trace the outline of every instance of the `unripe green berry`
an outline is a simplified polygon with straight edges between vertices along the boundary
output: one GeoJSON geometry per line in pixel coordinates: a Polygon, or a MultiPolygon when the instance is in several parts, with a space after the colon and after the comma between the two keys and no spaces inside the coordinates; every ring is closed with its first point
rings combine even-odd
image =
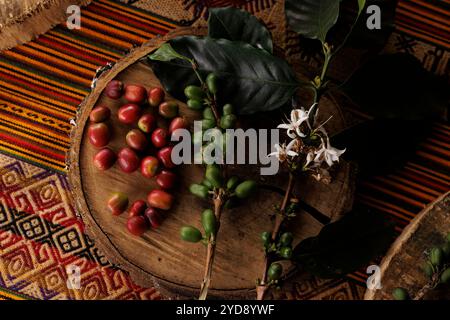
{"type": "Polygon", "coordinates": [[[425,274],[428,278],[431,278],[432,277],[434,272],[433,267],[428,261],[427,263],[425,263],[422,267],[422,269],[425,274]]]}
{"type": "Polygon", "coordinates": [[[202,236],[201,231],[196,228],[192,226],[183,226],[180,230],[180,235],[182,240],[195,243],[201,241],[203,237],[202,236]]]}
{"type": "Polygon", "coordinates": [[[203,118],[206,119],[215,120],[214,114],[211,108],[209,107],[208,107],[203,110],[203,118]]]}
{"type": "Polygon", "coordinates": [[[216,120],[210,119],[203,119],[202,122],[202,130],[206,130],[214,128],[216,124],[215,121],[216,120]]]}
{"type": "Polygon", "coordinates": [[[291,246],[293,239],[293,234],[289,232],[285,232],[280,236],[280,240],[279,241],[282,246],[291,246]]]}
{"type": "Polygon", "coordinates": [[[198,197],[205,199],[207,198],[209,194],[208,189],[206,186],[198,184],[191,184],[189,189],[191,193],[198,197]]]}
{"type": "Polygon", "coordinates": [[[442,262],[443,254],[442,250],[439,248],[436,247],[432,249],[430,255],[430,259],[431,263],[435,266],[439,266],[442,262]]]}
{"type": "Polygon", "coordinates": [[[225,115],[229,115],[233,114],[233,106],[230,104],[225,104],[223,107],[223,114],[225,115]]]}
{"type": "Polygon", "coordinates": [[[440,279],[441,283],[446,283],[450,282],[450,268],[448,268],[444,270],[441,275],[440,279]]]}
{"type": "Polygon", "coordinates": [[[234,128],[237,119],[235,115],[231,114],[229,115],[224,115],[220,120],[220,127],[224,129],[229,129],[234,128]]]}
{"type": "Polygon", "coordinates": [[[190,85],[186,87],[184,91],[185,94],[188,99],[193,99],[202,101],[205,96],[205,94],[201,88],[197,86],[193,85],[190,85]]]}
{"type": "Polygon", "coordinates": [[[217,164],[210,164],[209,166],[208,164],[205,173],[205,177],[213,186],[217,188],[221,187],[222,183],[222,176],[220,168],[217,164]]]}
{"type": "Polygon", "coordinates": [[[407,291],[403,288],[395,288],[392,293],[392,297],[393,296],[395,300],[407,300],[409,296],[407,291]]]}
{"type": "Polygon", "coordinates": [[[202,110],[204,106],[203,105],[201,101],[196,99],[190,99],[187,101],[187,105],[190,109],[197,110],[202,110]]]}
{"type": "Polygon", "coordinates": [[[206,82],[208,89],[212,94],[216,94],[218,90],[218,86],[217,82],[218,82],[217,76],[213,73],[209,73],[206,79],[206,82]]]}
{"type": "Polygon", "coordinates": [[[248,197],[253,194],[256,190],[257,189],[257,185],[255,181],[251,180],[246,180],[238,185],[235,190],[235,194],[238,198],[243,199],[248,197]]]}
{"type": "Polygon", "coordinates": [[[261,238],[264,246],[268,246],[270,244],[271,238],[271,233],[266,231],[266,232],[261,233],[261,238]]]}
{"type": "Polygon", "coordinates": [[[272,263],[268,270],[267,275],[269,281],[273,281],[277,280],[281,277],[283,269],[280,263],[272,263]]]}
{"type": "Polygon", "coordinates": [[[234,190],[237,186],[239,182],[239,178],[237,176],[233,176],[229,178],[226,185],[227,189],[228,190],[230,191],[234,190]]]}
{"type": "Polygon", "coordinates": [[[287,247],[284,247],[280,248],[279,252],[280,256],[286,259],[290,259],[292,255],[292,249],[293,248],[285,246],[287,247]]]}
{"type": "Polygon", "coordinates": [[[202,221],[202,225],[204,229],[206,235],[208,238],[211,234],[215,234],[217,229],[216,217],[215,217],[214,213],[211,209],[207,209],[203,211],[201,221],[202,221]]]}

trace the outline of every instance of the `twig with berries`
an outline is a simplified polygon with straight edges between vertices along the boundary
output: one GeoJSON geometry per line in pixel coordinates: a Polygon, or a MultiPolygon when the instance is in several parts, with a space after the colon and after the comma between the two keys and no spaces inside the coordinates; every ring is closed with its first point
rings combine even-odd
{"type": "Polygon", "coordinates": [[[190,85],[185,88],[184,92],[187,99],[187,106],[193,110],[202,111],[203,116],[201,130],[194,133],[194,150],[196,145],[200,146],[198,153],[194,154],[195,163],[201,163],[206,164],[204,181],[190,185],[190,192],[194,195],[211,203],[213,208],[204,210],[201,215],[201,222],[204,234],[194,226],[183,226],[180,231],[181,238],[187,242],[202,243],[206,246],[206,259],[203,279],[200,290],[199,299],[206,300],[211,283],[212,273],[221,218],[223,211],[231,207],[235,199],[246,199],[256,190],[257,184],[252,180],[243,181],[235,176],[228,177],[226,167],[223,160],[227,142],[224,138],[224,130],[235,128],[237,119],[231,104],[224,104],[220,111],[216,97],[218,90],[217,76],[213,73],[209,73],[205,80],[200,73],[197,64],[193,59],[178,54],[167,42],[149,57],[151,59],[167,61],[174,59],[181,59],[189,62],[198,79],[200,85],[190,85]]]}
{"type": "Polygon", "coordinates": [[[422,267],[422,270],[429,280],[411,297],[407,290],[401,287],[396,288],[392,291],[392,295],[395,300],[421,300],[432,290],[433,290],[440,285],[450,283],[450,233],[446,236],[445,243],[439,247],[434,247],[426,251],[425,254],[427,258],[422,267]]]}
{"type": "Polygon", "coordinates": [[[277,128],[286,130],[286,135],[291,140],[287,143],[275,145],[275,151],[268,156],[276,156],[282,165],[288,169],[289,175],[288,183],[281,206],[276,210],[274,225],[271,232],[263,232],[261,236],[263,241],[265,256],[264,268],[261,279],[257,280],[256,294],[258,300],[263,300],[269,288],[277,285],[282,274],[282,266],[278,261],[291,259],[293,235],[288,232],[281,233],[285,221],[294,216],[297,209],[296,203],[298,202],[292,195],[296,179],[299,174],[310,174],[318,181],[325,183],[330,183],[331,177],[328,171],[345,151],[336,149],[330,145],[329,137],[324,125],[329,119],[319,124],[317,120],[319,109],[319,102],[326,89],[327,83],[325,79],[332,53],[329,44],[323,43],[324,63],[320,74],[311,83],[310,87],[314,92],[313,105],[307,110],[297,107],[294,102],[293,109],[287,123],[280,124],[277,128]]]}

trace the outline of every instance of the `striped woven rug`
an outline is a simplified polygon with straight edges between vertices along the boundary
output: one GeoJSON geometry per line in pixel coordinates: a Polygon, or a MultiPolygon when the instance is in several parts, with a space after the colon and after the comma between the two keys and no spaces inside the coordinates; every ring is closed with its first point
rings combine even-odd
{"type": "MultiPolygon", "coordinates": [[[[139,45],[157,35],[164,34],[182,24],[156,13],[152,13],[111,0],[97,0],[82,11],[82,30],[69,31],[61,24],[34,41],[0,53],[0,152],[8,156],[0,156],[0,282],[0,298],[79,299],[138,299],[157,298],[156,290],[136,287],[124,273],[111,266],[96,248],[94,243],[84,235],[82,223],[75,216],[65,176],[65,154],[69,146],[70,120],[74,117],[78,105],[89,92],[91,82],[98,68],[119,59],[131,48],[139,45]],[[67,290],[64,267],[75,261],[84,267],[83,292],[74,292],[67,290]]],[[[397,222],[397,233],[401,231],[416,214],[441,193],[450,189],[450,127],[444,123],[435,123],[432,133],[405,167],[388,176],[374,177],[363,182],[357,193],[357,201],[380,210],[397,222]]],[[[441,74],[448,70],[448,57],[450,48],[449,25],[449,0],[400,0],[397,8],[396,33],[390,46],[396,50],[411,52],[419,56],[419,49],[427,54],[420,58],[429,69],[441,74]],[[435,71],[429,66],[430,52],[435,52],[439,59],[435,71]]],[[[362,269],[343,280],[329,282],[313,278],[295,286],[295,291],[286,295],[297,299],[320,298],[329,299],[340,298],[353,299],[361,298],[367,276],[362,269]]],[[[172,0],[186,5],[186,9],[197,6],[194,16],[206,6],[233,4],[254,13],[269,8],[276,0],[232,0],[198,1],[172,0]]]]}
{"type": "Polygon", "coordinates": [[[74,118],[77,107],[85,96],[89,93],[91,81],[99,67],[118,60],[132,47],[140,45],[154,36],[164,34],[177,26],[173,21],[109,0],[99,0],[91,4],[88,9],[83,9],[81,16],[82,29],[70,31],[62,25],[55,28],[36,40],[0,53],[0,151],[48,168],[60,171],[65,171],[65,154],[69,146],[70,119],[74,118]]]}

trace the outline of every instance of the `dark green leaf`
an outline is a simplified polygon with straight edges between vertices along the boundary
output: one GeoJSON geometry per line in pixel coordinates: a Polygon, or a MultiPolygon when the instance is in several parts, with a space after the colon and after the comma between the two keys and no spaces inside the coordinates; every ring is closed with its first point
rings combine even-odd
{"type": "Polygon", "coordinates": [[[352,99],[366,112],[375,117],[397,119],[417,120],[438,117],[446,110],[450,91],[444,80],[439,79],[424,69],[419,60],[408,54],[399,53],[390,55],[380,55],[369,61],[357,71],[343,88],[352,99]]]}
{"type": "Polygon", "coordinates": [[[335,46],[339,46],[350,31],[351,31],[345,46],[365,50],[369,50],[374,53],[381,51],[384,47],[389,37],[394,29],[395,14],[396,8],[396,1],[388,0],[366,0],[366,7],[373,5],[379,6],[381,11],[381,28],[370,30],[367,27],[367,20],[369,16],[363,10],[352,30],[351,26],[355,23],[357,13],[353,14],[348,14],[349,11],[354,12],[347,7],[360,11],[361,9],[355,0],[344,0],[340,9],[340,17],[334,27],[328,33],[329,42],[335,46]]]}
{"type": "Polygon", "coordinates": [[[218,39],[222,38],[234,41],[240,41],[248,43],[256,47],[264,49],[272,54],[273,50],[273,47],[271,35],[267,28],[254,16],[243,10],[231,7],[226,7],[224,8],[212,8],[209,10],[208,29],[208,36],[212,38],[218,39]]]}
{"type": "MultiPolygon", "coordinates": [[[[174,49],[181,54],[195,60],[199,67],[199,73],[205,78],[208,73],[213,72],[219,77],[219,89],[218,98],[221,103],[232,103],[240,114],[248,114],[276,109],[290,100],[298,85],[293,70],[285,61],[271,55],[265,51],[241,42],[234,42],[224,39],[201,38],[189,36],[174,39],[170,41],[174,49]]],[[[172,95],[181,100],[185,100],[183,92],[185,86],[192,84],[199,84],[189,62],[177,59],[170,62],[150,61],[156,75],[164,86],[172,95]]]]}
{"type": "Polygon", "coordinates": [[[430,124],[423,121],[408,121],[380,119],[362,123],[346,130],[332,137],[332,145],[338,148],[346,148],[346,152],[343,156],[347,161],[357,162],[361,176],[370,176],[389,173],[405,164],[407,160],[411,160],[417,150],[419,143],[423,141],[430,129],[430,124]]]}
{"type": "Polygon", "coordinates": [[[393,239],[393,225],[385,221],[382,214],[370,211],[366,208],[356,207],[342,219],[338,221],[325,226],[316,237],[307,238],[294,248],[292,260],[300,266],[304,268],[309,272],[319,277],[326,278],[332,278],[341,277],[356,270],[365,265],[380,254],[384,253],[391,243],[393,239]]]}
{"type": "Polygon", "coordinates": [[[149,59],[159,61],[163,61],[165,62],[170,61],[176,59],[180,59],[188,61],[190,60],[186,57],[181,55],[174,50],[172,46],[168,43],[164,43],[161,47],[151,54],[149,55],[149,59]]]}
{"type": "Polygon", "coordinates": [[[308,38],[315,39],[319,39],[323,44],[326,40],[326,37],[329,30],[337,21],[339,14],[339,10],[340,0],[285,0],[285,9],[288,23],[296,32],[308,38]]]}

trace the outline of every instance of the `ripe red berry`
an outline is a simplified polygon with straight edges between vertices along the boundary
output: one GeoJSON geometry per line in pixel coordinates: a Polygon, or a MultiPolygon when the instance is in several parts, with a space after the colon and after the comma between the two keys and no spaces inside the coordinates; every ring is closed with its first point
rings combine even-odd
{"type": "Polygon", "coordinates": [[[158,151],[157,156],[161,163],[167,168],[173,168],[176,166],[173,162],[171,156],[173,148],[174,147],[169,146],[163,148],[158,151]]]}
{"type": "Polygon", "coordinates": [[[148,230],[149,226],[147,219],[143,216],[133,216],[128,219],[127,224],[127,228],[130,233],[136,236],[141,236],[144,232],[148,230]]]}
{"type": "Polygon", "coordinates": [[[139,129],[145,133],[149,133],[152,131],[156,124],[156,119],[152,114],[146,113],[140,117],[138,121],[138,125],[139,129]]]}
{"type": "Polygon", "coordinates": [[[147,95],[146,89],[142,86],[140,85],[126,85],[125,88],[125,92],[124,96],[127,101],[131,103],[139,104],[143,103],[146,99],[147,95]]]}
{"type": "Polygon", "coordinates": [[[96,123],[103,122],[109,119],[111,114],[111,110],[108,108],[104,106],[98,106],[93,109],[92,110],[90,114],[90,121],[96,123]]]}
{"type": "Polygon", "coordinates": [[[103,171],[108,169],[112,167],[117,159],[116,155],[112,150],[108,148],[105,148],[96,153],[96,154],[93,161],[96,168],[103,171]]]}
{"type": "Polygon", "coordinates": [[[130,148],[124,148],[119,151],[118,155],[118,159],[117,161],[120,168],[123,172],[127,173],[131,173],[138,169],[138,168],[140,164],[140,160],[136,153],[130,148]]]}
{"type": "Polygon", "coordinates": [[[170,189],[174,187],[176,180],[176,174],[168,170],[162,170],[156,177],[156,183],[163,189],[170,189]]]}
{"type": "Polygon", "coordinates": [[[154,130],[151,136],[151,140],[154,146],[158,148],[161,148],[165,146],[168,142],[168,133],[166,129],[162,128],[157,128],[159,129],[154,130]]]}
{"type": "Polygon", "coordinates": [[[160,213],[155,208],[149,207],[150,208],[146,209],[145,214],[144,214],[148,221],[151,227],[156,229],[157,228],[161,225],[162,221],[162,217],[160,213]]]}
{"type": "Polygon", "coordinates": [[[105,93],[109,98],[114,99],[118,99],[122,96],[123,90],[123,84],[121,81],[117,80],[113,80],[109,82],[105,88],[105,93]]]}
{"type": "Polygon", "coordinates": [[[134,149],[139,151],[143,151],[147,146],[148,145],[148,141],[146,137],[143,132],[138,129],[131,129],[126,136],[126,142],[128,146],[134,149]]]}
{"type": "Polygon", "coordinates": [[[164,210],[168,210],[172,207],[174,199],[174,197],[170,194],[162,190],[152,190],[148,195],[147,199],[150,207],[158,208],[164,210]]]}
{"type": "Polygon", "coordinates": [[[91,144],[96,147],[99,148],[106,146],[109,142],[111,137],[111,134],[108,126],[104,123],[94,123],[89,126],[88,131],[88,137],[91,144]]]}
{"type": "Polygon", "coordinates": [[[148,99],[150,106],[155,107],[159,106],[159,104],[161,104],[164,99],[165,93],[163,89],[158,87],[157,87],[149,90],[148,95],[149,99],[148,99]]]}
{"type": "Polygon", "coordinates": [[[120,192],[115,192],[117,193],[113,193],[111,197],[108,201],[107,206],[113,215],[119,215],[124,212],[127,208],[128,204],[128,198],[125,194],[120,192]]]}
{"type": "Polygon", "coordinates": [[[138,216],[142,216],[147,208],[147,205],[145,201],[143,200],[136,200],[131,206],[129,210],[129,214],[128,217],[138,216]]]}
{"type": "Polygon", "coordinates": [[[154,177],[157,171],[159,166],[159,162],[158,159],[152,156],[147,156],[142,160],[140,169],[143,176],[147,178],[151,178],[154,177]]]}
{"type": "Polygon", "coordinates": [[[136,104],[130,103],[122,106],[118,111],[118,119],[121,123],[129,125],[131,125],[137,122],[141,115],[141,108],[136,104]]]}

